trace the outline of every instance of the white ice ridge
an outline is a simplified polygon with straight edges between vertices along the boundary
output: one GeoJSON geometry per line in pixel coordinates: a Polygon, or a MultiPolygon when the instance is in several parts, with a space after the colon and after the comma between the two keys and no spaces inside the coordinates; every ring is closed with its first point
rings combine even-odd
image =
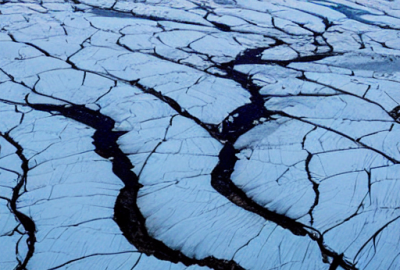
{"type": "Polygon", "coordinates": [[[0,269],[188,269],[249,269],[254,270],[293,269],[320,269],[353,270],[400,269],[399,219],[400,125],[400,1],[372,0],[172,0],[117,1],[113,0],[37,1],[6,0],[0,3],[0,269]]]}

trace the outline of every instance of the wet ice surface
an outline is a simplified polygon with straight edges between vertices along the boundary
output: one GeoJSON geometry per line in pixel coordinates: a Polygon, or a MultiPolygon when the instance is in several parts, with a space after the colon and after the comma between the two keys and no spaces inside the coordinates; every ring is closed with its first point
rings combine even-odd
{"type": "Polygon", "coordinates": [[[381,269],[400,269],[399,227],[400,115],[400,4],[395,1],[280,1],[231,0],[119,1],[10,1],[0,3],[0,251],[0,269],[381,269]]]}

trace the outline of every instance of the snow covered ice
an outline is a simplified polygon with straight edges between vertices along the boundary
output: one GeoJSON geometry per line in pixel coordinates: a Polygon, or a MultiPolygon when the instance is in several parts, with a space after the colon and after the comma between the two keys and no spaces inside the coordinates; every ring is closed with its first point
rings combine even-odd
{"type": "Polygon", "coordinates": [[[307,1],[303,0],[158,0],[140,1],[82,0],[68,1],[4,0],[0,5],[0,269],[149,269],[164,270],[237,269],[266,270],[270,269],[353,270],[400,269],[400,44],[400,5],[398,1],[374,0],[307,1]]]}

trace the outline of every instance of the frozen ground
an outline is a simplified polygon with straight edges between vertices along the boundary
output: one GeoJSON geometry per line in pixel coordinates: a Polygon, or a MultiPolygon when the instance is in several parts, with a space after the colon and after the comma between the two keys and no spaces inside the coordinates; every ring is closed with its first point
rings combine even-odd
{"type": "Polygon", "coordinates": [[[400,269],[400,2],[383,0],[302,1],[298,0],[152,0],[146,1],[74,0],[0,1],[0,269],[118,269],[193,270],[210,269],[299,270],[400,269]]]}

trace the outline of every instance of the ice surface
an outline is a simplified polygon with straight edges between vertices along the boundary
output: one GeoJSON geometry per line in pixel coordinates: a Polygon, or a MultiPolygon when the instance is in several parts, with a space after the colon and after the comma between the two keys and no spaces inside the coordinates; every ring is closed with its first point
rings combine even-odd
{"type": "Polygon", "coordinates": [[[285,61],[294,59],[298,56],[296,52],[288,46],[282,45],[269,49],[265,50],[262,55],[262,60],[266,60],[285,61]]]}
{"type": "Polygon", "coordinates": [[[315,196],[311,182],[308,178],[305,168],[308,155],[307,151],[302,148],[302,141],[306,134],[310,132],[314,127],[308,124],[302,123],[298,121],[283,118],[273,122],[268,122],[262,125],[258,126],[239,138],[234,147],[241,150],[239,160],[236,164],[234,173],[232,175],[232,181],[240,188],[251,198],[259,204],[269,209],[286,215],[294,219],[299,218],[307,214],[309,209],[315,200],[315,196]]]}
{"type": "Polygon", "coordinates": [[[86,104],[93,103],[101,96],[108,92],[113,85],[114,87],[114,82],[108,79],[89,72],[83,72],[70,69],[71,70],[55,71],[51,71],[40,74],[38,83],[36,84],[35,89],[38,93],[55,98],[60,99],[76,104],[86,104]]]}
{"type": "Polygon", "coordinates": [[[11,0],[0,5],[0,269],[256,269],[399,269],[399,229],[400,117],[400,6],[398,1],[364,0],[313,1],[297,0],[244,0],[52,1],[25,1],[11,0]]]}

